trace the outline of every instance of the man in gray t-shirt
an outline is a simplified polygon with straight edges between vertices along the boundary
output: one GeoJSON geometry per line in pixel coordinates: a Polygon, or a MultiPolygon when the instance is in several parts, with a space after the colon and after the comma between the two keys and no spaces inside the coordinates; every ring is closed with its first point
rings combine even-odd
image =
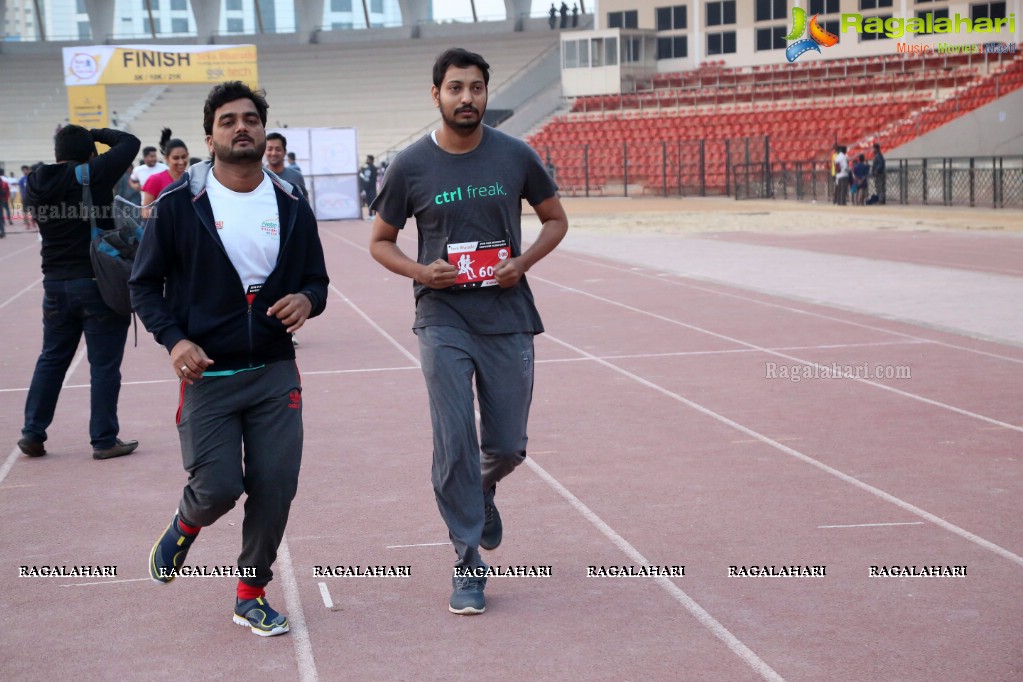
{"type": "Polygon", "coordinates": [[[433,432],[433,484],[437,502],[457,555],[448,610],[462,615],[484,612],[485,565],[478,548],[493,549],[501,543],[503,527],[494,502],[496,484],[526,458],[527,422],[533,387],[533,336],[544,330],[524,273],[557,246],[567,232],[568,222],[555,185],[536,153],[521,141],[482,124],[488,98],[489,66],[480,55],[453,47],[439,56],[434,66],[432,96],[442,116],[442,127],[402,151],[389,166],[379,194],[371,208],[376,212],[370,247],[373,257],[392,272],[414,279],[415,325],[429,397],[433,432]],[[524,251],[521,242],[521,202],[523,198],[533,207],[543,226],[535,242],[524,251]],[[413,216],[418,230],[418,257],[412,261],[397,245],[398,233],[413,216]],[[476,432],[473,385],[474,375],[480,415],[480,435],[476,432]]]}

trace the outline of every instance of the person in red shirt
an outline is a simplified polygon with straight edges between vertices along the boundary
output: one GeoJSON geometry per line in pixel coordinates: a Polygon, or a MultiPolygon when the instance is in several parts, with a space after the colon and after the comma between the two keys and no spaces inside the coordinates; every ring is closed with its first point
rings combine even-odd
{"type": "Polygon", "coordinates": [[[5,238],[5,232],[4,213],[6,217],[7,224],[13,226],[9,204],[10,196],[10,186],[3,177],[3,169],[0,167],[0,238],[5,238]]]}
{"type": "Polygon", "coordinates": [[[164,128],[161,135],[160,148],[168,167],[166,171],[154,174],[147,179],[142,189],[142,216],[146,219],[149,215],[149,206],[159,195],[162,191],[180,178],[188,167],[190,156],[186,145],[181,139],[171,138],[171,129],[164,128]]]}

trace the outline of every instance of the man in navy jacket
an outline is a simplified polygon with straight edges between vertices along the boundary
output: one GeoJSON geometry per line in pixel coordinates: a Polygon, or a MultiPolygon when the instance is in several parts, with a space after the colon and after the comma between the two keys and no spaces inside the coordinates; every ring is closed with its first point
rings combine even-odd
{"type": "Polygon", "coordinates": [[[301,385],[290,335],[326,307],[328,278],[314,214],[305,198],[289,183],[263,168],[267,104],[262,94],[236,81],[214,86],[204,106],[204,125],[212,161],[195,164],[160,196],[140,245],[130,283],[133,305],[148,330],[170,352],[171,368],[182,383],[177,422],[184,466],[190,475],[174,518],[151,550],[150,578],[163,584],[186,572],[185,556],[199,531],[231,510],[243,492],[247,494],[233,621],[264,637],[288,632],[288,618],[272,609],[264,598],[297,485],[303,442],[301,385]]]}

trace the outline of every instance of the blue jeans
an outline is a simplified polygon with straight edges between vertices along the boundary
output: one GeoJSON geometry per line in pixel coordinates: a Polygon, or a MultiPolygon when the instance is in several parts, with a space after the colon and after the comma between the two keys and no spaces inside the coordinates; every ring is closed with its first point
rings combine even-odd
{"type": "Polygon", "coordinates": [[[46,429],[52,422],[62,384],[84,332],[90,369],[91,401],[90,436],[93,449],[106,449],[114,446],[119,432],[117,405],[121,382],[120,368],[131,318],[117,314],[104,303],[94,279],[74,279],[59,281],[44,281],[43,318],[44,331],[42,352],[38,358],[25,406],[25,424],[22,435],[43,443],[47,438],[46,429]]]}

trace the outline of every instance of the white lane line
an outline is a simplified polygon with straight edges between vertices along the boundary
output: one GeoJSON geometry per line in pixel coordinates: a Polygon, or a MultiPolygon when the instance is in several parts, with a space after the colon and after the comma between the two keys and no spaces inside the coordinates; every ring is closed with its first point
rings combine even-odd
{"type": "MultiPolygon", "coordinates": [[[[645,310],[617,301],[543,278],[535,277],[533,279],[577,294],[675,325],[702,333],[774,356],[784,358],[793,362],[815,368],[815,371],[830,371],[830,366],[806,360],[745,341],[676,320],[672,318],[645,310]]],[[[975,419],[1023,433],[1023,426],[1011,424],[945,403],[856,376],[850,376],[846,379],[868,385],[911,399],[975,419]]],[[[603,362],[600,358],[587,353],[586,355],[598,361],[603,362]]]]}
{"type": "Polygon", "coordinates": [[[2,309],[15,300],[38,285],[42,282],[42,276],[31,284],[21,290],[6,300],[0,303],[0,309],[2,309]]]}
{"type": "Polygon", "coordinates": [[[37,239],[30,244],[2,257],[0,257],[0,261],[6,260],[13,257],[18,256],[26,251],[35,249],[39,248],[39,243],[37,239]]]}
{"type": "MultiPolygon", "coordinates": [[[[782,680],[783,678],[673,582],[668,577],[659,576],[652,578],[705,627],[765,680],[782,680]]],[[[637,565],[650,565],[649,561],[632,545],[615,531],[587,506],[531,458],[526,458],[525,463],[541,478],[637,565]]]]}
{"type": "MultiPolygon", "coordinates": [[[[784,679],[739,640],[668,578],[660,576],[654,579],[677,601],[731,650],[766,680],[780,680],[784,679]]],[[[643,565],[649,565],[648,561],[629,543],[605,523],[566,488],[529,457],[526,462],[534,472],[579,511],[620,549],[636,562],[643,565]]],[[[395,346],[404,350],[400,344],[380,326],[374,323],[349,299],[335,289],[342,296],[343,300],[371,323],[376,330],[395,346]]],[[[410,359],[419,365],[418,358],[410,355],[410,359]]]]}
{"type": "Polygon", "coordinates": [[[900,508],[939,526],[983,548],[1000,555],[1023,567],[1023,557],[1016,554],[916,506],[830,466],[688,399],[655,383],[608,362],[595,357],[583,350],[545,333],[548,339],[578,353],[589,357],[600,364],[635,381],[640,384],[677,401],[719,422],[793,457],[818,468],[827,473],[845,482],[855,486],[900,508]]]}
{"type": "Polygon", "coordinates": [[[311,639],[307,628],[296,578],[286,535],[282,540],[278,552],[278,556],[285,601],[288,610],[287,614],[290,626],[290,634],[293,639],[297,664],[300,678],[304,682],[315,682],[319,679],[312,648],[311,639]]]}
{"type": "Polygon", "coordinates": [[[824,525],[816,527],[820,529],[859,528],[864,527],[880,527],[899,526],[924,525],[924,522],[920,521],[916,522],[900,522],[878,523],[853,524],[835,525],[824,525]]]}
{"type": "MultiPolygon", "coordinates": [[[[715,295],[738,299],[745,302],[770,307],[875,331],[962,351],[986,356],[1015,363],[1023,364],[1023,359],[1012,357],[906,333],[873,325],[858,322],[774,302],[761,300],[752,297],[693,284],[689,281],[682,281],[655,276],[619,267],[597,260],[557,252],[560,257],[578,261],[609,269],[627,273],[715,295]]],[[[742,289],[739,285],[714,281],[718,286],[742,289]]],[[[762,291],[762,295],[777,298],[785,298],[779,294],[762,291]]],[[[690,276],[678,273],[670,273],[686,280],[697,279],[690,276]]],[[[849,311],[853,314],[869,316],[869,312],[849,311]]],[[[812,303],[812,305],[827,307],[827,303],[812,303]]],[[[904,321],[900,324],[912,324],[904,321]]]]}
{"type": "Polygon", "coordinates": [[[328,589],[326,583],[322,582],[319,582],[318,585],[320,592],[324,605],[328,609],[334,608],[334,604],[331,597],[328,589]]]}
{"type": "Polygon", "coordinates": [[[63,584],[59,587],[77,587],[101,585],[136,582],[148,582],[153,579],[147,577],[148,578],[125,579],[109,580],[81,583],[63,584]]]}
{"type": "MultiPolygon", "coordinates": [[[[0,483],[1,485],[17,460],[20,450],[16,445],[0,468],[0,483]]],[[[84,346],[77,354],[70,365],[66,373],[64,383],[62,386],[62,390],[67,387],[67,380],[75,371],[86,355],[84,346]]]]}
{"type": "Polygon", "coordinates": [[[411,353],[392,336],[372,319],[334,285],[329,285],[330,290],[334,292],[374,329],[388,340],[401,354],[414,363],[417,368],[420,366],[418,358],[411,353]]]}
{"type": "Polygon", "coordinates": [[[389,549],[396,548],[410,548],[423,547],[442,546],[446,546],[452,544],[449,542],[435,542],[433,543],[423,543],[413,544],[399,545],[395,545],[385,546],[389,549]]]}

